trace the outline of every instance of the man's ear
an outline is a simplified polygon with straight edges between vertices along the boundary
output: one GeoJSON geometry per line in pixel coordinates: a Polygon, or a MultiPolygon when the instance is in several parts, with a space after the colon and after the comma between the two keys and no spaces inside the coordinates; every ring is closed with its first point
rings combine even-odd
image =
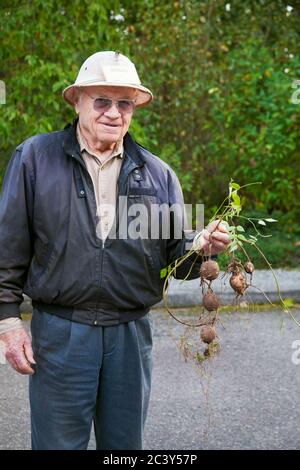
{"type": "Polygon", "coordinates": [[[78,99],[77,98],[74,104],[74,107],[77,115],[78,113],[79,115],[79,107],[80,109],[79,102],[79,96],[78,99]]]}
{"type": "Polygon", "coordinates": [[[79,91],[80,90],[75,89],[74,93],[75,97],[74,102],[74,107],[77,114],[79,114],[80,103],[81,95],[79,91]]]}

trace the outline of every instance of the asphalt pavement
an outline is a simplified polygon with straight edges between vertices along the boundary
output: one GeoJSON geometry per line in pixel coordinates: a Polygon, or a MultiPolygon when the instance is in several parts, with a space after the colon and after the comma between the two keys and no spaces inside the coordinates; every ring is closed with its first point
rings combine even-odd
{"type": "MultiPolygon", "coordinates": [[[[247,309],[235,310],[221,314],[221,322],[218,327],[221,349],[217,356],[204,362],[201,368],[186,362],[178,347],[184,328],[168,316],[167,312],[157,309],[152,311],[154,322],[154,362],[152,394],[145,433],[144,448],[148,450],[201,449],[296,449],[300,448],[300,349],[300,328],[285,314],[279,311],[251,311],[247,309]]],[[[0,366],[1,381],[0,394],[0,449],[30,449],[29,409],[27,391],[27,377],[16,374],[6,363],[0,366]]],[[[191,319],[191,310],[179,310],[175,313],[182,319],[191,319]]],[[[198,329],[192,344],[198,347],[198,329]]],[[[300,310],[293,310],[296,317],[300,320],[300,310]]],[[[90,443],[90,449],[94,448],[93,436],[90,443]]]]}

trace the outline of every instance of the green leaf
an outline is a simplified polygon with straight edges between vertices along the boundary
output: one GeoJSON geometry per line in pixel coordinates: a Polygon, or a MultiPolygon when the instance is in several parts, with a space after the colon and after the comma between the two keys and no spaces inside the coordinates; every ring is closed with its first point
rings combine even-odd
{"type": "Polygon", "coordinates": [[[242,209],[240,205],[232,205],[232,207],[236,213],[237,214],[233,214],[237,216],[238,216],[241,210],[242,209]]]}
{"type": "Polygon", "coordinates": [[[230,248],[229,252],[232,252],[238,249],[238,244],[236,243],[234,243],[230,248]]]}
{"type": "Polygon", "coordinates": [[[288,308],[290,308],[294,306],[294,302],[293,299],[289,298],[285,298],[283,302],[285,307],[288,308]]]}
{"type": "Polygon", "coordinates": [[[239,240],[246,241],[247,242],[248,241],[246,237],[243,235],[240,234],[237,236],[239,240]]]}
{"type": "Polygon", "coordinates": [[[233,192],[232,194],[232,198],[234,203],[236,206],[240,206],[240,198],[236,192],[233,192]]]}
{"type": "Polygon", "coordinates": [[[166,277],[167,273],[167,268],[162,268],[160,272],[160,277],[161,279],[166,277]]]}
{"type": "Polygon", "coordinates": [[[243,227],[239,225],[239,226],[236,227],[237,231],[241,232],[245,232],[244,228],[243,227]]]}
{"type": "Polygon", "coordinates": [[[240,188],[240,185],[236,183],[231,183],[231,187],[237,190],[241,189],[240,188]]]}
{"type": "Polygon", "coordinates": [[[265,226],[266,226],[266,222],[265,224],[264,220],[258,220],[258,224],[265,226]]]}

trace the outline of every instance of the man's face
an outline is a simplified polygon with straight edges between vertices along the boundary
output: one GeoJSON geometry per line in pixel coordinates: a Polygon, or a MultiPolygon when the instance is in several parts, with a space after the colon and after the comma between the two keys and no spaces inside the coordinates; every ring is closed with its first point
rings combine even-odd
{"type": "Polygon", "coordinates": [[[115,101],[120,100],[134,100],[136,91],[134,89],[122,87],[85,87],[80,90],[77,102],[75,106],[76,111],[79,115],[79,119],[80,125],[91,137],[95,141],[101,142],[104,147],[110,148],[124,137],[130,125],[132,117],[132,109],[130,112],[124,111],[114,102],[111,107],[107,107],[104,109],[98,109],[96,98],[108,98],[115,101]]]}

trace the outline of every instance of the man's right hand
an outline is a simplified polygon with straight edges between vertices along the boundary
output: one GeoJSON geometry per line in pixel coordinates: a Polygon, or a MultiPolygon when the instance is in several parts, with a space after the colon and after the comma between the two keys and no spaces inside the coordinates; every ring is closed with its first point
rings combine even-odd
{"type": "Polygon", "coordinates": [[[20,328],[1,334],[0,337],[0,342],[2,342],[4,346],[4,352],[5,356],[11,367],[21,374],[27,374],[31,375],[34,374],[34,370],[29,366],[36,363],[33,356],[33,352],[30,338],[27,332],[24,328],[20,328]]]}

